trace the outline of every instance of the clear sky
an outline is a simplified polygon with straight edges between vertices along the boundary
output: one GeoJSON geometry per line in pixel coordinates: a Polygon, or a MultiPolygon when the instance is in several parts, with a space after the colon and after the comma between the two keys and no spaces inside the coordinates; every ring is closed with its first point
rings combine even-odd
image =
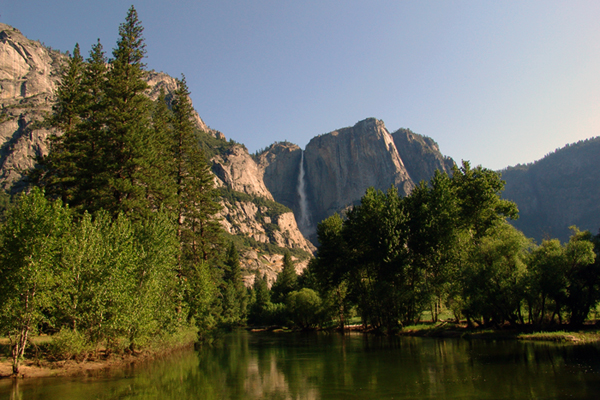
{"type": "Polygon", "coordinates": [[[116,43],[119,24],[123,22],[130,4],[135,5],[145,30],[148,67],[177,77],[185,73],[195,108],[209,126],[246,145],[251,153],[276,141],[287,140],[304,147],[313,136],[351,125],[367,117],[382,119],[391,133],[402,126],[435,139],[442,152],[459,162],[463,159],[494,169],[535,161],[565,144],[600,135],[600,1],[533,1],[321,0],[317,1],[251,0],[116,1],[58,0],[0,0],[0,20],[19,29],[29,38],[61,50],[72,50],[77,41],[86,55],[98,37],[109,53],[116,43]]]}

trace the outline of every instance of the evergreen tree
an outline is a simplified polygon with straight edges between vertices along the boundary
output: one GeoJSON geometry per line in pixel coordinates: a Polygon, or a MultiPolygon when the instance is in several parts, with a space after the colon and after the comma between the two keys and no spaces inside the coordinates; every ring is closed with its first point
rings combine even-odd
{"type": "Polygon", "coordinates": [[[231,241],[224,262],[224,270],[223,279],[224,283],[223,294],[223,312],[225,323],[237,324],[242,323],[246,316],[247,298],[247,294],[242,277],[238,253],[234,243],[231,241]]]}
{"type": "Polygon", "coordinates": [[[142,27],[134,6],[129,9],[125,22],[119,28],[120,38],[114,51],[107,76],[106,95],[105,133],[103,143],[103,161],[98,171],[99,177],[107,183],[97,197],[97,206],[106,209],[113,215],[123,212],[138,215],[147,215],[152,209],[156,209],[162,196],[159,188],[153,185],[152,178],[158,174],[161,168],[158,155],[159,150],[151,126],[152,103],[144,93],[148,86],[144,79],[146,74],[143,60],[146,54],[142,27]]]}
{"type": "Polygon", "coordinates": [[[52,126],[63,131],[63,135],[51,139],[50,153],[46,158],[40,159],[41,171],[32,173],[32,181],[41,183],[48,188],[48,195],[61,198],[80,211],[106,209],[115,219],[120,212],[144,218],[174,197],[174,190],[168,165],[171,158],[164,131],[158,131],[152,127],[153,104],[144,93],[149,86],[144,79],[146,74],[144,62],[145,46],[142,34],[143,30],[135,9],[131,7],[125,21],[119,28],[119,40],[108,66],[100,42],[93,46],[87,64],[83,64],[77,46],[66,71],[58,95],[58,101],[50,121],[52,126]]]}
{"type": "Polygon", "coordinates": [[[96,44],[92,46],[89,57],[86,61],[85,70],[82,81],[82,88],[85,107],[82,111],[82,121],[78,127],[72,144],[78,146],[81,156],[78,160],[77,177],[79,184],[79,191],[74,196],[70,203],[72,207],[80,211],[95,209],[95,199],[98,194],[98,189],[106,186],[107,182],[102,180],[102,174],[100,174],[100,167],[105,156],[103,152],[105,117],[106,104],[105,93],[107,77],[107,60],[99,39],[96,44]]]}
{"type": "Polygon", "coordinates": [[[77,43],[72,55],[69,59],[56,94],[56,101],[53,107],[53,115],[47,119],[47,123],[56,130],[49,136],[48,143],[50,150],[49,155],[37,157],[38,168],[30,172],[29,180],[36,185],[44,187],[47,196],[54,198],[61,198],[63,202],[69,202],[76,190],[77,183],[75,176],[77,172],[76,165],[78,154],[72,147],[75,131],[81,120],[81,113],[84,106],[84,99],[82,95],[82,78],[84,70],[84,63],[77,43]]]}
{"type": "Polygon", "coordinates": [[[286,296],[297,288],[297,280],[298,278],[296,273],[294,264],[291,258],[289,251],[286,251],[284,255],[282,271],[278,274],[275,282],[272,287],[273,301],[277,303],[281,303],[285,302],[286,296]]]}
{"type": "Polygon", "coordinates": [[[221,227],[215,216],[220,209],[220,205],[216,202],[217,195],[211,173],[199,144],[193,120],[193,109],[189,98],[190,94],[184,76],[178,83],[178,87],[174,94],[172,109],[173,114],[172,121],[172,151],[174,159],[174,177],[177,202],[176,207],[176,212],[183,257],[189,263],[197,263],[201,261],[215,262],[219,259],[222,248],[221,227]]]}

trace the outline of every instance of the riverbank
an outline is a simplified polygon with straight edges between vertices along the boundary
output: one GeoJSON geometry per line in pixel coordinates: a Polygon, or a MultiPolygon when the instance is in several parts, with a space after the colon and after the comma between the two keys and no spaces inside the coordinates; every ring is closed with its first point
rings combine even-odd
{"type": "MultiPolygon", "coordinates": [[[[478,339],[489,340],[513,340],[536,341],[557,342],[578,344],[600,342],[600,330],[597,325],[588,325],[577,331],[571,331],[558,328],[554,330],[536,331],[528,326],[518,329],[510,327],[499,329],[469,328],[466,324],[458,324],[446,321],[435,324],[431,323],[425,323],[408,326],[393,334],[398,336],[417,337],[478,339]]],[[[247,327],[249,332],[264,332],[285,333],[298,331],[282,326],[247,327]]],[[[381,334],[381,331],[365,330],[363,325],[346,325],[344,332],[359,332],[367,334],[381,334]]],[[[314,330],[333,331],[339,331],[339,328],[312,329],[314,330]]]]}
{"type": "Polygon", "coordinates": [[[495,329],[470,328],[465,325],[461,325],[452,323],[443,322],[438,324],[424,324],[409,326],[397,333],[401,336],[448,338],[456,337],[470,339],[509,340],[543,341],[569,343],[578,344],[596,342],[600,341],[600,329],[595,325],[584,326],[581,330],[571,331],[560,328],[553,330],[544,330],[536,331],[529,327],[522,329],[511,328],[495,329]]]}
{"type": "MultiPolygon", "coordinates": [[[[160,340],[139,351],[106,354],[101,348],[97,355],[93,354],[86,355],[79,360],[75,357],[63,360],[50,360],[42,351],[33,356],[29,351],[29,356],[21,362],[17,377],[12,372],[12,357],[0,357],[0,379],[15,378],[22,379],[52,377],[79,376],[92,376],[119,369],[127,368],[135,365],[153,361],[179,351],[193,347],[197,340],[197,334],[195,330],[181,332],[166,340],[160,340]]],[[[49,338],[34,338],[35,347],[41,343],[47,343],[49,338]]],[[[6,347],[6,340],[0,338],[0,346],[6,347]]]]}

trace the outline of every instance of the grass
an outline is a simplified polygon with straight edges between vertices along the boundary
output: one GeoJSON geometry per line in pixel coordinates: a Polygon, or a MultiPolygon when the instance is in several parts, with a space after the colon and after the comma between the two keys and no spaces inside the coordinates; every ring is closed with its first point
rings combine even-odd
{"type": "Polygon", "coordinates": [[[582,331],[565,331],[562,330],[558,331],[544,331],[517,335],[518,340],[543,341],[562,342],[585,343],[600,341],[600,333],[598,330],[582,331]]]}

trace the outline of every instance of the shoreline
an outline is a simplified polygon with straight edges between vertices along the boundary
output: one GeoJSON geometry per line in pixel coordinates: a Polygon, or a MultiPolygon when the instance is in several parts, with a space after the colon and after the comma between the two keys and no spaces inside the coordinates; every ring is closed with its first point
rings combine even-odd
{"type": "MultiPolygon", "coordinates": [[[[425,323],[407,327],[390,335],[393,336],[439,338],[454,338],[488,340],[512,340],[546,342],[572,344],[594,343],[600,341],[600,329],[596,325],[583,327],[578,330],[569,330],[569,327],[541,330],[537,330],[527,326],[523,329],[511,328],[494,329],[490,328],[469,328],[465,325],[448,325],[443,322],[437,324],[425,323]]],[[[306,331],[328,331],[342,333],[356,332],[366,334],[385,335],[387,334],[368,329],[364,330],[362,325],[347,325],[343,332],[338,328],[310,329],[306,331]]],[[[246,328],[249,332],[257,333],[262,332],[285,333],[300,331],[281,326],[254,326],[246,328]]]]}
{"type": "MultiPolygon", "coordinates": [[[[156,349],[148,349],[132,354],[115,354],[105,359],[78,361],[73,359],[57,361],[51,361],[43,359],[27,359],[22,362],[18,376],[12,375],[12,359],[4,358],[0,363],[0,380],[15,379],[31,379],[53,377],[94,377],[140,364],[151,362],[158,358],[195,347],[196,341],[190,341],[185,343],[156,349]]],[[[443,323],[436,325],[430,325],[424,324],[406,328],[392,335],[397,336],[436,338],[440,339],[451,338],[489,340],[512,340],[545,342],[572,345],[600,342],[600,330],[595,326],[589,326],[578,331],[554,330],[541,331],[510,329],[496,329],[468,328],[464,326],[449,326],[443,323]]],[[[286,333],[295,331],[279,326],[269,327],[246,327],[247,331],[253,333],[265,332],[286,333]]],[[[361,325],[352,325],[345,328],[344,332],[356,332],[373,335],[373,331],[364,331],[361,325]]],[[[325,331],[333,331],[344,333],[338,329],[321,329],[325,331]]]]}
{"type": "Polygon", "coordinates": [[[152,361],[158,358],[195,347],[195,341],[187,343],[178,345],[154,350],[147,349],[134,354],[115,354],[106,359],[78,361],[71,359],[67,360],[53,361],[41,359],[36,360],[26,359],[21,363],[19,374],[15,376],[12,372],[12,360],[7,358],[0,362],[0,380],[14,379],[31,379],[53,377],[74,377],[78,376],[91,377],[97,376],[121,369],[152,361]]]}
{"type": "Polygon", "coordinates": [[[397,333],[398,336],[424,337],[439,338],[457,338],[491,340],[508,340],[531,341],[576,344],[591,343],[600,341],[600,331],[597,326],[585,326],[577,330],[569,330],[569,327],[558,327],[555,329],[538,330],[531,327],[524,327],[524,329],[514,328],[497,329],[485,328],[469,328],[463,325],[456,326],[444,326],[445,322],[440,324],[425,326],[421,325],[414,328],[409,327],[397,333]]]}

